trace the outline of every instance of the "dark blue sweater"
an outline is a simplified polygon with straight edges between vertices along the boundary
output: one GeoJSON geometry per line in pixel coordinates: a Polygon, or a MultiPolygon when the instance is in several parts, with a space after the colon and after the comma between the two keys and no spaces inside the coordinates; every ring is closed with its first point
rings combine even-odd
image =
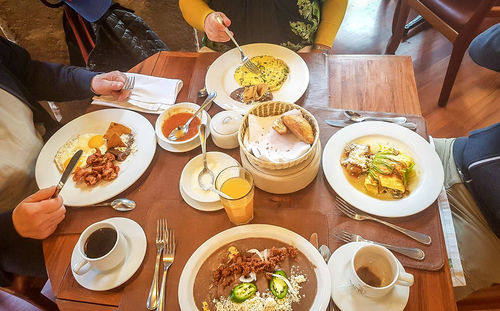
{"type": "Polygon", "coordinates": [[[469,137],[460,137],[454,142],[453,153],[457,168],[461,173],[465,184],[474,197],[482,213],[486,219],[493,232],[500,238],[500,122],[489,127],[471,132],[469,137]]]}
{"type": "MultiPolygon", "coordinates": [[[[44,122],[47,128],[54,128],[55,122],[38,102],[39,100],[66,101],[89,98],[93,95],[90,88],[92,78],[97,74],[81,68],[42,62],[32,60],[28,52],[10,41],[0,37],[0,87],[16,97],[28,106],[33,112],[34,122],[44,122]]],[[[2,250],[10,246],[14,243],[19,243],[23,239],[16,232],[12,223],[12,212],[0,214],[0,256],[2,256],[2,250]]],[[[8,283],[8,277],[0,268],[0,286],[8,283]]]]}

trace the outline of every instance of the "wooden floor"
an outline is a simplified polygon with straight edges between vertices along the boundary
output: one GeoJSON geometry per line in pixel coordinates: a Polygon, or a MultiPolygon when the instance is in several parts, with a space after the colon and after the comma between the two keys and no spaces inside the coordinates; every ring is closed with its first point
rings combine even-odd
{"type": "MultiPolygon", "coordinates": [[[[412,57],[418,91],[422,112],[428,123],[431,135],[435,137],[454,137],[467,135],[469,131],[500,122],[500,73],[483,68],[475,64],[466,53],[464,58],[447,107],[439,109],[437,102],[453,45],[443,36],[431,27],[425,25],[412,31],[407,40],[401,43],[395,55],[408,55],[412,57]]],[[[331,53],[340,54],[382,54],[391,35],[392,18],[396,0],[350,0],[347,12],[331,53]]],[[[481,27],[485,29],[493,24],[495,20],[489,20],[481,27]]],[[[416,16],[414,12],[410,17],[416,16]]]]}
{"type": "MultiPolygon", "coordinates": [[[[435,137],[454,137],[466,135],[469,131],[487,126],[494,123],[500,122],[500,74],[477,66],[467,54],[464,58],[447,108],[438,108],[437,102],[452,47],[451,43],[434,29],[425,26],[415,30],[406,41],[401,44],[396,53],[398,55],[411,55],[413,62],[418,90],[422,111],[429,124],[430,134],[435,137]]],[[[396,0],[350,0],[346,16],[331,52],[337,54],[382,54],[386,44],[391,34],[391,24],[396,0]]],[[[0,292],[0,310],[19,311],[30,311],[36,308],[0,292]]],[[[43,292],[49,297],[53,296],[48,285],[43,292]]]]}

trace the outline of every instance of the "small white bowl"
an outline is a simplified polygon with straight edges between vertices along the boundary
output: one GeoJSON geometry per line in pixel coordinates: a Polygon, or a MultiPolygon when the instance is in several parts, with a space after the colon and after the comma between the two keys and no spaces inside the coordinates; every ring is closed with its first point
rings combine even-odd
{"type": "Polygon", "coordinates": [[[238,132],[241,124],[243,120],[243,116],[241,116],[238,112],[234,111],[223,111],[216,114],[212,119],[210,125],[212,139],[216,146],[225,149],[231,149],[235,148],[239,146],[238,139],[238,132]]]}
{"type": "MultiPolygon", "coordinates": [[[[162,130],[162,126],[165,120],[171,116],[178,113],[186,112],[193,113],[197,111],[200,106],[196,104],[188,102],[181,103],[175,104],[160,114],[156,121],[155,130],[158,142],[160,146],[167,144],[172,146],[187,145],[195,140],[199,140],[199,131],[191,138],[183,141],[171,141],[163,134],[162,130]]],[[[207,112],[204,109],[198,116],[199,118],[201,114],[201,123],[206,125],[208,124],[209,116],[207,112]]]]}
{"type": "MultiPolygon", "coordinates": [[[[203,162],[202,153],[189,161],[185,166],[182,171],[180,179],[180,186],[182,189],[190,198],[199,202],[208,203],[216,202],[220,200],[218,194],[209,190],[208,191],[202,190],[198,183],[198,176],[203,168],[203,162]]],[[[207,166],[214,174],[214,179],[224,169],[230,166],[239,166],[238,161],[227,154],[220,152],[207,152],[207,166]]]]}

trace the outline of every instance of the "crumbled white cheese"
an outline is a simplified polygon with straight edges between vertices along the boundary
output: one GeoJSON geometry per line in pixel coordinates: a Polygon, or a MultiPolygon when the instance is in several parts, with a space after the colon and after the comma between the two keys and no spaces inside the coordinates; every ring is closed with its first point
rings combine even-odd
{"type": "Polygon", "coordinates": [[[292,311],[292,303],[298,303],[302,297],[299,292],[301,288],[300,284],[308,280],[305,275],[299,274],[298,269],[294,266],[291,270],[291,275],[289,278],[292,288],[290,288],[284,299],[278,299],[272,295],[272,293],[268,290],[262,293],[258,292],[252,297],[241,303],[236,303],[232,301],[227,297],[220,297],[219,300],[215,299],[213,301],[216,311],[292,311]]]}
{"type": "Polygon", "coordinates": [[[349,150],[349,154],[347,158],[343,159],[341,162],[342,165],[352,164],[360,167],[364,170],[367,170],[369,165],[370,160],[369,155],[369,146],[361,144],[351,143],[344,149],[349,150]]]}

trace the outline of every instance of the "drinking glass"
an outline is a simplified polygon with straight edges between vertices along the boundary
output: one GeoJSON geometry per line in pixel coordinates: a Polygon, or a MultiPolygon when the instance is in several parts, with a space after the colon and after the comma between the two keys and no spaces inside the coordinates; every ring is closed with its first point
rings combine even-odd
{"type": "Polygon", "coordinates": [[[221,202],[231,222],[236,225],[248,224],[253,218],[254,181],[251,173],[244,168],[239,166],[232,166],[226,168],[219,173],[215,181],[215,188],[233,198],[231,199],[227,199],[220,197],[221,202]]]}

